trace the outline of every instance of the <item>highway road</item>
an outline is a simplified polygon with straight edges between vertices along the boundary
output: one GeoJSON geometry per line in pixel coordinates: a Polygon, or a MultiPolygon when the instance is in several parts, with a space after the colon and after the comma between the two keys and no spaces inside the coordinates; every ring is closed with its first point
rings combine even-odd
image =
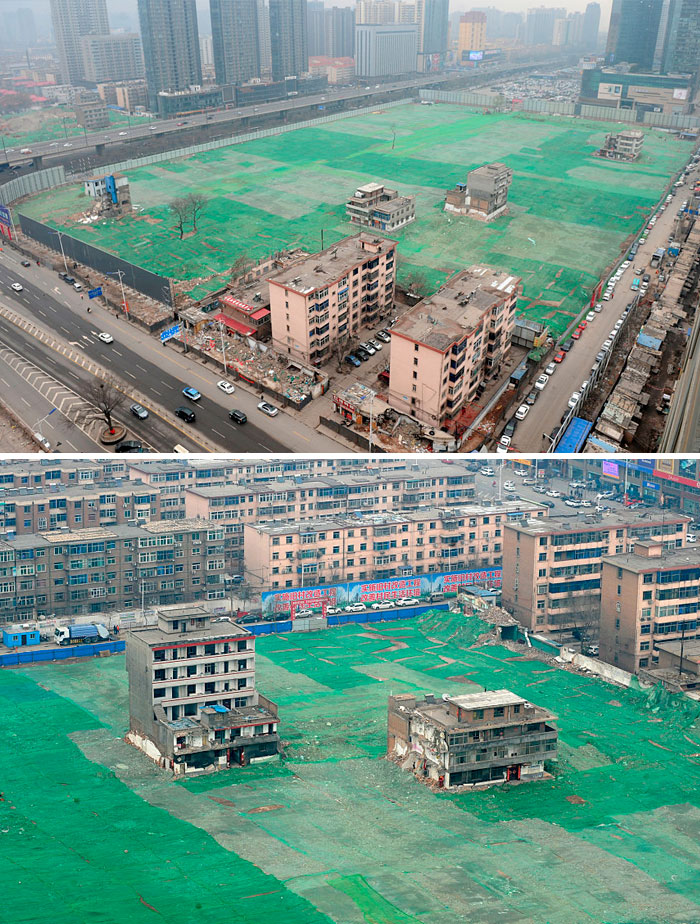
{"type": "MultiPolygon", "coordinates": [[[[341,445],[282,411],[274,418],[269,418],[256,408],[260,398],[237,385],[235,395],[225,395],[215,384],[221,376],[169,347],[164,347],[156,339],[93,303],[91,313],[87,315],[87,302],[47,267],[21,267],[19,256],[6,248],[0,255],[0,303],[19,312],[46,330],[53,331],[128,384],[132,382],[135,394],[152,414],[144,423],[132,418],[130,428],[135,439],[142,435],[157,451],[171,451],[178,442],[193,450],[209,448],[197,440],[201,436],[226,452],[279,453],[291,451],[339,452],[341,445]],[[192,406],[197,416],[194,426],[169,417],[177,406],[189,404],[181,389],[189,385],[200,391],[203,400],[192,406]],[[234,408],[242,409],[248,417],[248,423],[240,426],[229,419],[228,412],[234,408]],[[112,344],[103,343],[96,335],[102,331],[109,332],[115,338],[112,344]],[[9,286],[17,281],[25,288],[17,294],[9,286]]],[[[0,337],[15,349],[73,389],[77,384],[68,373],[80,374],[81,369],[68,361],[51,364],[60,354],[42,349],[38,342],[5,320],[0,325],[0,337]]],[[[11,401],[11,405],[30,426],[41,415],[42,405],[25,412],[11,401]]],[[[0,360],[0,372],[7,365],[0,360]]]]}
{"type": "Polygon", "coordinates": [[[650,275],[653,281],[657,273],[648,266],[655,250],[661,247],[667,248],[679,209],[698,175],[698,170],[691,172],[686,183],[674,191],[674,197],[663,212],[659,214],[655,225],[629,267],[624,272],[610,300],[603,303],[603,309],[588,326],[556,369],[549,382],[525,419],[517,424],[512,444],[515,451],[531,453],[547,451],[550,442],[544,435],[552,432],[567,411],[569,397],[588,378],[598,352],[634,295],[631,284],[636,275],[635,267],[650,275]]]}

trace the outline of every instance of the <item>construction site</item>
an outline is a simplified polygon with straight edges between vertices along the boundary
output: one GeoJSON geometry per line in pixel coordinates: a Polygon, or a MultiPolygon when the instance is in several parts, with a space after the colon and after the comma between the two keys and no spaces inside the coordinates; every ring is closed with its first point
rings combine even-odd
{"type": "Polygon", "coordinates": [[[400,188],[402,196],[415,197],[416,220],[392,232],[399,245],[398,284],[420,295],[434,291],[450,274],[476,261],[522,277],[525,291],[517,306],[520,316],[545,323],[554,334],[562,333],[585,304],[602,275],[638,233],[672,176],[686,161],[693,143],[657,129],[644,129],[644,149],[633,163],[591,157],[614,126],[608,123],[536,114],[480,112],[449,104],[424,107],[409,103],[389,109],[325,122],[173,160],[127,170],[135,211],[118,219],[94,221],[86,217],[88,203],[80,185],[55,189],[19,204],[19,212],[176,280],[191,280],[191,295],[197,299],[220,287],[232,264],[243,258],[256,262],[278,251],[296,247],[315,252],[347,236],[353,227],[346,215],[347,191],[375,183],[400,188]],[[507,211],[487,223],[443,210],[446,192],[465,182],[469,172],[495,160],[512,172],[507,211]],[[190,191],[206,196],[206,204],[196,224],[179,234],[168,205],[190,191]]]}
{"type": "Polygon", "coordinates": [[[451,924],[458,921],[563,924],[574,922],[699,923],[697,831],[700,818],[700,704],[681,695],[613,684],[522,644],[498,642],[495,626],[479,617],[441,610],[407,620],[258,637],[256,648],[258,682],[279,706],[282,760],[177,781],[124,741],[129,719],[127,676],[122,655],[0,670],[0,690],[6,745],[0,753],[0,826],[4,847],[1,881],[6,920],[26,924],[50,916],[58,924],[89,920],[135,924],[155,920],[219,924],[228,907],[239,922],[299,924],[451,924]],[[420,782],[386,756],[388,697],[436,692],[453,696],[505,689],[552,712],[558,729],[558,758],[541,780],[452,793],[420,782]],[[41,743],[29,729],[41,729],[41,743]]]}

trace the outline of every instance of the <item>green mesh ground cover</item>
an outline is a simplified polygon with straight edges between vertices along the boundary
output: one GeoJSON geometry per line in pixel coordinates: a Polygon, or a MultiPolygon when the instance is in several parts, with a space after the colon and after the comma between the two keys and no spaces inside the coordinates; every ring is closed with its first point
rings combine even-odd
{"type": "MultiPolygon", "coordinates": [[[[355,117],[130,171],[133,201],[144,209],[130,218],[85,227],[73,221],[87,202],[78,189],[52,191],[21,206],[24,213],[70,230],[83,239],[175,278],[192,279],[226,270],[241,252],[255,259],[294,245],[317,249],[338,240],[354,230],[345,217],[344,201],[363,183],[377,181],[416,196],[417,221],[395,233],[400,251],[399,281],[408,285],[418,275],[431,291],[452,272],[477,261],[522,275],[525,285],[519,313],[549,323],[556,332],[562,332],[583,307],[603,271],[621,252],[625,239],[637,232],[662,192],[669,176],[686,160],[692,145],[655,130],[646,130],[641,161],[631,165],[601,161],[590,156],[614,125],[577,119],[551,119],[525,114],[480,114],[455,106],[424,107],[408,105],[384,112],[355,117]],[[508,215],[488,224],[443,212],[444,193],[476,166],[500,159],[515,171],[508,215]],[[197,234],[179,241],[168,213],[168,202],[192,189],[203,192],[210,200],[197,234]]],[[[209,290],[198,286],[197,298],[209,290]]]]}
{"type": "MultiPolygon", "coordinates": [[[[74,109],[63,105],[48,109],[20,112],[0,117],[0,134],[4,138],[6,147],[14,149],[34,143],[66,140],[83,135],[83,127],[76,122],[74,109]]],[[[128,126],[129,122],[134,126],[146,121],[145,117],[133,116],[128,117],[126,113],[118,112],[112,109],[108,110],[110,122],[113,127],[128,126]]]]}
{"type": "Polygon", "coordinates": [[[455,924],[460,921],[541,924],[665,924],[700,923],[699,820],[700,708],[687,700],[654,691],[626,690],[526,659],[497,645],[468,649],[486,628],[480,621],[436,612],[421,620],[260,638],[257,643],[259,686],[280,705],[286,760],[175,783],[120,739],[126,727],[127,689],[123,657],[0,672],[0,692],[5,746],[0,753],[0,885],[6,919],[21,923],[42,919],[50,906],[53,921],[198,921],[314,922],[327,919],[343,924],[455,924]],[[481,687],[510,689],[556,712],[560,729],[560,759],[554,780],[459,795],[435,793],[383,757],[386,739],[386,697],[393,692],[464,692],[481,687]],[[35,729],[40,716],[41,748],[27,729],[35,729]]]}

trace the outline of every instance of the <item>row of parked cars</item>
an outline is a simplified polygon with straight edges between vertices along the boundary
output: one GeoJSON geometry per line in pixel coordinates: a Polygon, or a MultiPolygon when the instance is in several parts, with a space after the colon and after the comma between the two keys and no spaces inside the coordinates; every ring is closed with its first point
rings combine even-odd
{"type": "Polygon", "coordinates": [[[361,366],[361,363],[369,360],[371,356],[382,350],[384,344],[390,343],[390,334],[386,329],[378,330],[374,338],[359,344],[345,357],[345,363],[350,366],[355,368],[361,366]]]}
{"type": "MultiPolygon", "coordinates": [[[[398,598],[393,600],[387,600],[377,601],[370,604],[358,602],[351,603],[343,607],[328,607],[326,611],[327,615],[339,615],[345,612],[350,613],[364,612],[368,609],[376,610],[387,610],[399,607],[415,606],[420,602],[414,598],[398,598]]],[[[311,609],[296,610],[295,618],[299,618],[310,617],[318,614],[315,610],[311,609]]],[[[431,600],[438,597],[442,600],[443,594],[432,594],[429,599],[431,600]]]]}

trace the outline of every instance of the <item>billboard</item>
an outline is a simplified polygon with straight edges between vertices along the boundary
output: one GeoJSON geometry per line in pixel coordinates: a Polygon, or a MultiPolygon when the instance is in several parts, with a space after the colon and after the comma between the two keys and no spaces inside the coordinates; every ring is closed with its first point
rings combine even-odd
{"type": "Polygon", "coordinates": [[[12,223],[11,216],[9,208],[4,206],[0,206],[0,225],[10,229],[12,228],[12,223]]]}
{"type": "Polygon", "coordinates": [[[602,464],[602,468],[603,474],[609,477],[618,478],[620,477],[619,470],[619,465],[615,462],[604,460],[602,464]]]}
{"type": "Polygon", "coordinates": [[[483,51],[469,51],[469,60],[474,61],[478,61],[482,60],[484,56],[483,51]]]}
{"type": "Polygon", "coordinates": [[[327,606],[341,607],[353,603],[371,603],[408,597],[415,598],[417,603],[433,593],[456,594],[460,584],[477,584],[484,583],[492,587],[501,587],[502,568],[491,568],[406,576],[381,580],[359,581],[299,588],[291,588],[262,592],[262,610],[264,615],[287,613],[300,608],[314,609],[324,613],[327,606]]]}

